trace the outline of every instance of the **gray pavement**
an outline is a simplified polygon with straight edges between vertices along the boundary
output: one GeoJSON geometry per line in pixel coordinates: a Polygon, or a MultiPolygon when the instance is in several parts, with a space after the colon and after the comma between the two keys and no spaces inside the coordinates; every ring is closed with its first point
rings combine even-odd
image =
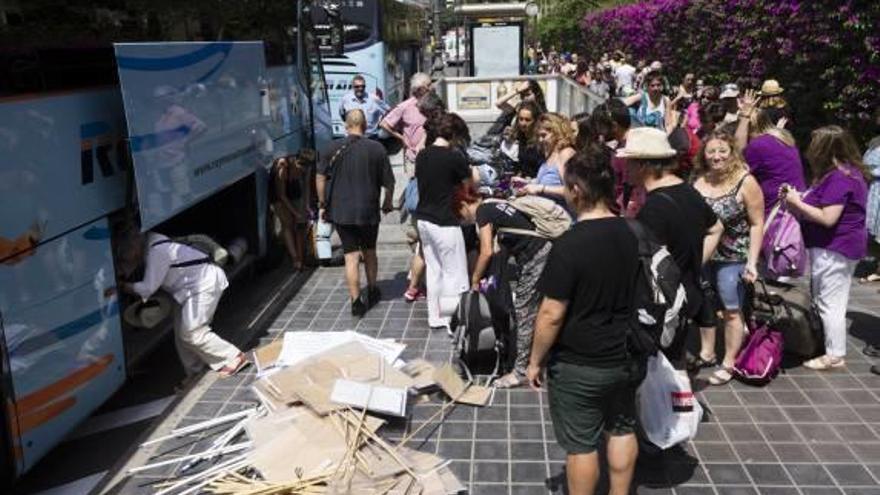
{"type": "MultiPolygon", "coordinates": [[[[849,316],[852,320],[847,369],[822,374],[800,367],[787,369],[767,387],[759,388],[736,382],[698,392],[707,414],[695,440],[661,455],[641,455],[636,474],[638,493],[715,494],[855,494],[880,493],[880,378],[868,372],[873,361],[860,353],[864,338],[880,331],[880,299],[876,286],[853,286],[849,316]]],[[[452,460],[452,468],[473,494],[561,493],[564,482],[564,455],[555,442],[545,394],[523,389],[497,392],[492,405],[481,409],[459,406],[442,425],[422,431],[414,445],[452,460]]],[[[320,268],[272,322],[263,343],[273,339],[283,332],[305,330],[321,331],[353,329],[371,336],[398,339],[408,346],[402,358],[423,357],[441,362],[450,358],[450,340],[444,333],[428,329],[424,302],[408,304],[400,297],[405,287],[409,251],[402,242],[401,228],[389,219],[382,227],[380,277],[384,300],[359,321],[350,318],[342,268],[320,268]]],[[[177,411],[176,425],[196,422],[254,405],[256,401],[248,387],[254,377],[252,370],[237,377],[198,385],[185,411],[177,411]]],[[[415,405],[411,419],[389,424],[379,432],[394,440],[413,430],[436,411],[437,403],[415,405]]],[[[115,486],[117,493],[150,493],[152,484],[165,479],[178,467],[173,465],[162,471],[122,481],[115,486]]],[[[207,434],[202,438],[167,442],[154,451],[162,460],[202,449],[213,435],[207,434]]]]}

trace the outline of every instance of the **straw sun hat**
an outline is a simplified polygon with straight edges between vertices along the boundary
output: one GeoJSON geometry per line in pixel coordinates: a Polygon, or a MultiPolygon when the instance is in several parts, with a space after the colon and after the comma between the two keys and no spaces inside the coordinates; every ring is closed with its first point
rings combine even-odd
{"type": "Polygon", "coordinates": [[[631,159],[665,159],[674,157],[678,154],[669,143],[666,133],[658,129],[650,127],[638,127],[630,130],[627,135],[625,147],[617,151],[617,157],[631,159]]]}
{"type": "Polygon", "coordinates": [[[138,301],[128,306],[123,313],[123,318],[130,326],[142,329],[152,329],[161,323],[170,315],[173,308],[173,304],[169,297],[162,293],[156,293],[153,297],[144,302],[138,301]]]}
{"type": "Polygon", "coordinates": [[[773,79],[769,79],[764,81],[759,94],[766,97],[772,96],[776,96],[780,95],[784,92],[784,88],[780,86],[779,82],[773,79]]]}

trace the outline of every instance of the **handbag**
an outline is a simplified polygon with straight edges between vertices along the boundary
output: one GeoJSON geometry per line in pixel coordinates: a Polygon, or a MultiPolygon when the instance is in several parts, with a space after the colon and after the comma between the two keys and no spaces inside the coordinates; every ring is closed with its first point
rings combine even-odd
{"type": "Polygon", "coordinates": [[[806,248],[798,219],[779,201],[772,209],[765,223],[761,252],[765,264],[766,274],[773,279],[778,279],[782,277],[800,277],[805,273],[808,257],[806,248]]]}
{"type": "Polygon", "coordinates": [[[768,290],[765,280],[758,280],[755,284],[749,286],[746,311],[747,318],[766,324],[782,333],[783,341],[783,352],[808,359],[824,353],[824,330],[822,321],[814,304],[809,290],[798,286],[777,284],[772,286],[772,290],[768,290]]]}
{"type": "Polygon", "coordinates": [[[763,385],[769,383],[780,371],[783,354],[784,342],[782,333],[774,329],[767,322],[755,323],[750,324],[751,330],[746,344],[741,350],[734,364],[734,372],[743,379],[754,384],[763,385]]]}
{"type": "Polygon", "coordinates": [[[661,352],[648,358],[646,376],[637,391],[637,403],[639,410],[639,419],[645,435],[649,441],[661,449],[665,449],[694,438],[697,433],[698,426],[702,418],[703,410],[692,391],[690,381],[686,374],[678,373],[661,352]]]}

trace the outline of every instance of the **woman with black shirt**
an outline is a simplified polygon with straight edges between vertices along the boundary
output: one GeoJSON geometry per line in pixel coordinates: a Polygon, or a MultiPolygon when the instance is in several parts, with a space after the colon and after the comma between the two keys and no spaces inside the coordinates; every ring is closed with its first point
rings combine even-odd
{"type": "Polygon", "coordinates": [[[566,468],[569,493],[593,493],[599,477],[598,447],[604,432],[607,437],[607,462],[610,472],[610,494],[628,494],[638,452],[636,435],[635,391],[644,374],[640,361],[628,354],[625,339],[632,321],[634,294],[639,273],[638,242],[625,220],[611,212],[614,201],[614,174],[603,157],[577,155],[566,164],[564,179],[566,200],[577,215],[577,224],[555,241],[538,287],[544,295],[537,318],[533,345],[527,373],[530,384],[537,389],[542,385],[545,364],[547,369],[550,412],[557,441],[567,453],[566,468]]]}
{"type": "Polygon", "coordinates": [[[426,267],[428,319],[430,328],[449,328],[450,316],[457,306],[461,293],[469,290],[466,249],[459,220],[453,214],[451,206],[452,194],[457,186],[470,180],[471,172],[465,156],[458,147],[462,144],[467,145],[469,137],[466,125],[458,115],[450,113],[439,116],[431,127],[432,140],[430,145],[423,149],[416,158],[415,176],[418,182],[419,202],[415,214],[426,267]]]}
{"type": "Polygon", "coordinates": [[[471,278],[471,289],[476,292],[493,255],[496,236],[499,244],[514,259],[519,275],[513,286],[516,336],[516,354],[513,370],[493,383],[500,388],[512,388],[524,384],[540,294],[537,290],[537,283],[543,271],[551,246],[550,242],[539,237],[498,231],[506,228],[534,231],[535,227],[529,218],[506,201],[498,200],[483,200],[476,189],[469,184],[458,187],[453,197],[453,212],[466,224],[476,224],[479,236],[479,254],[471,278]]]}

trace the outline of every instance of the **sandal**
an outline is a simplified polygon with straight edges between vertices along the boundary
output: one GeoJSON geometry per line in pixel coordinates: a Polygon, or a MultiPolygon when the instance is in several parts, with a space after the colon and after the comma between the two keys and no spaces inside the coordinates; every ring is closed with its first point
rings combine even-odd
{"type": "Polygon", "coordinates": [[[720,368],[711,374],[708,379],[709,384],[714,386],[718,386],[726,384],[732,380],[734,376],[731,369],[725,368],[720,368]]]}
{"type": "Polygon", "coordinates": [[[493,382],[493,386],[496,388],[505,389],[516,388],[523,385],[527,382],[524,377],[519,377],[516,372],[510,372],[493,382]]]}
{"type": "Polygon", "coordinates": [[[873,273],[865,277],[860,278],[859,281],[860,284],[867,284],[871,283],[880,282],[880,274],[877,273],[873,273]]]}
{"type": "Polygon", "coordinates": [[[718,365],[717,356],[714,356],[708,359],[702,357],[702,355],[698,355],[697,357],[692,359],[688,364],[688,367],[690,370],[697,371],[701,369],[714,367],[718,365]]]}
{"type": "Polygon", "coordinates": [[[237,357],[234,365],[230,366],[225,366],[218,371],[221,377],[226,378],[232,377],[245,368],[251,364],[245,357],[243,353],[240,353],[237,357]]]}
{"type": "Polygon", "coordinates": [[[820,371],[825,371],[837,368],[845,367],[845,360],[842,358],[836,358],[826,355],[803,362],[803,366],[810,369],[820,371]]]}

